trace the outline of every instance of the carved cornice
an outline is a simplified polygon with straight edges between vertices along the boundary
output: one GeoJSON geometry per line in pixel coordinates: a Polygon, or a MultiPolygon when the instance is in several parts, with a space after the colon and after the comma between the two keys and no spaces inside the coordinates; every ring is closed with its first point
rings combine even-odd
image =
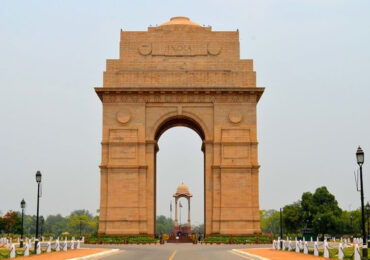
{"type": "Polygon", "coordinates": [[[104,169],[146,169],[149,167],[146,165],[110,165],[104,164],[106,165],[100,165],[99,168],[104,169]]]}
{"type": "Polygon", "coordinates": [[[260,167],[260,165],[212,165],[211,168],[214,169],[259,169],[260,167]]]}
{"type": "Polygon", "coordinates": [[[250,88],[240,87],[169,87],[162,88],[154,87],[126,87],[124,88],[94,88],[97,94],[103,103],[140,103],[165,102],[169,103],[174,102],[195,103],[200,102],[228,102],[232,103],[249,102],[258,102],[264,91],[264,88],[258,88],[254,87],[250,88]]]}

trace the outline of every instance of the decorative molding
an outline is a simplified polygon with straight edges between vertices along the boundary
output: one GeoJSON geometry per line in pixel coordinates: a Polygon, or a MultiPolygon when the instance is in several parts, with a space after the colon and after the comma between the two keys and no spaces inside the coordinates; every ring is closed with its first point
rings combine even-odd
{"type": "Polygon", "coordinates": [[[167,89],[137,88],[95,88],[95,89],[101,100],[105,103],[257,103],[265,88],[231,88],[227,89],[209,88],[210,89],[202,88],[185,89],[179,88],[167,89]]]}
{"type": "Polygon", "coordinates": [[[118,111],[116,115],[117,121],[123,124],[127,124],[130,121],[131,117],[131,113],[129,109],[125,108],[123,110],[122,108],[119,112],[118,111]]]}
{"type": "Polygon", "coordinates": [[[220,54],[222,48],[220,43],[214,42],[193,42],[189,43],[179,42],[149,42],[145,43],[141,43],[138,47],[138,53],[144,56],[150,55],[155,56],[165,56],[170,57],[177,56],[175,57],[197,56],[205,56],[209,55],[216,56],[220,54]]]}
{"type": "Polygon", "coordinates": [[[237,124],[241,122],[243,118],[243,116],[240,111],[236,110],[232,110],[229,114],[228,117],[230,122],[234,124],[237,124]]]}

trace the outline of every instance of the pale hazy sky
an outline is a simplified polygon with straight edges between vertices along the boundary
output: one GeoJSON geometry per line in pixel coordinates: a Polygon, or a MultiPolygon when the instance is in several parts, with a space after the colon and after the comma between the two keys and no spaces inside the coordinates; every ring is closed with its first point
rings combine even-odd
{"type": "MultiPolygon", "coordinates": [[[[65,215],[75,209],[84,208],[94,212],[99,208],[99,174],[102,106],[92,87],[101,86],[106,58],[118,58],[120,29],[145,31],[149,25],[159,24],[174,16],[187,16],[199,24],[212,25],[214,30],[240,30],[241,58],[254,59],[258,86],[267,88],[258,105],[258,125],[260,176],[260,205],[262,209],[277,208],[299,199],[302,193],[324,185],[336,196],[341,207],[354,209],[360,206],[360,195],[356,191],[353,173],[356,168],[355,154],[358,144],[365,150],[364,179],[366,201],[370,200],[370,128],[370,1],[330,0],[257,0],[115,1],[31,1],[1,0],[0,5],[0,137],[0,209],[3,213],[10,209],[17,210],[22,197],[28,202],[27,214],[36,214],[36,184],[34,175],[38,169],[43,173],[43,194],[40,210],[43,215],[61,213],[65,215]]],[[[200,150],[200,138],[189,129],[173,128],[161,136],[158,163],[158,213],[169,214],[169,202],[178,184],[183,180],[194,194],[192,218],[195,223],[203,222],[203,156],[200,150]]]]}

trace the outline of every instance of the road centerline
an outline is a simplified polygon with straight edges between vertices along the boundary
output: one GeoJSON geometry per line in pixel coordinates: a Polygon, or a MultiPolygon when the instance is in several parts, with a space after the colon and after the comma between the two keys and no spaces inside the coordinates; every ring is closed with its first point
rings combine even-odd
{"type": "Polygon", "coordinates": [[[173,259],[176,254],[177,250],[175,250],[171,255],[168,260],[173,260],[173,259]]]}

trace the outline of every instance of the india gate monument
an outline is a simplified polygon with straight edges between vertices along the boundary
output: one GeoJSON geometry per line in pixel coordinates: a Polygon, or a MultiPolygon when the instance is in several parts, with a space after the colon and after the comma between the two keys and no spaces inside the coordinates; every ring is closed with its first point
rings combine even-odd
{"type": "Polygon", "coordinates": [[[103,77],[103,87],[94,88],[103,105],[103,123],[101,171],[101,191],[99,233],[110,235],[134,235],[144,234],[153,236],[155,232],[156,208],[156,155],[158,151],[158,139],[167,129],[177,126],[191,127],[201,137],[204,156],[204,213],[205,235],[218,234],[239,235],[260,233],[259,202],[259,173],[256,119],[256,106],[265,89],[256,86],[256,74],[253,68],[253,59],[240,59],[239,31],[212,31],[211,27],[201,26],[185,17],[175,17],[158,26],[150,27],[145,31],[120,31],[120,54],[118,59],[108,59],[103,77]]]}

